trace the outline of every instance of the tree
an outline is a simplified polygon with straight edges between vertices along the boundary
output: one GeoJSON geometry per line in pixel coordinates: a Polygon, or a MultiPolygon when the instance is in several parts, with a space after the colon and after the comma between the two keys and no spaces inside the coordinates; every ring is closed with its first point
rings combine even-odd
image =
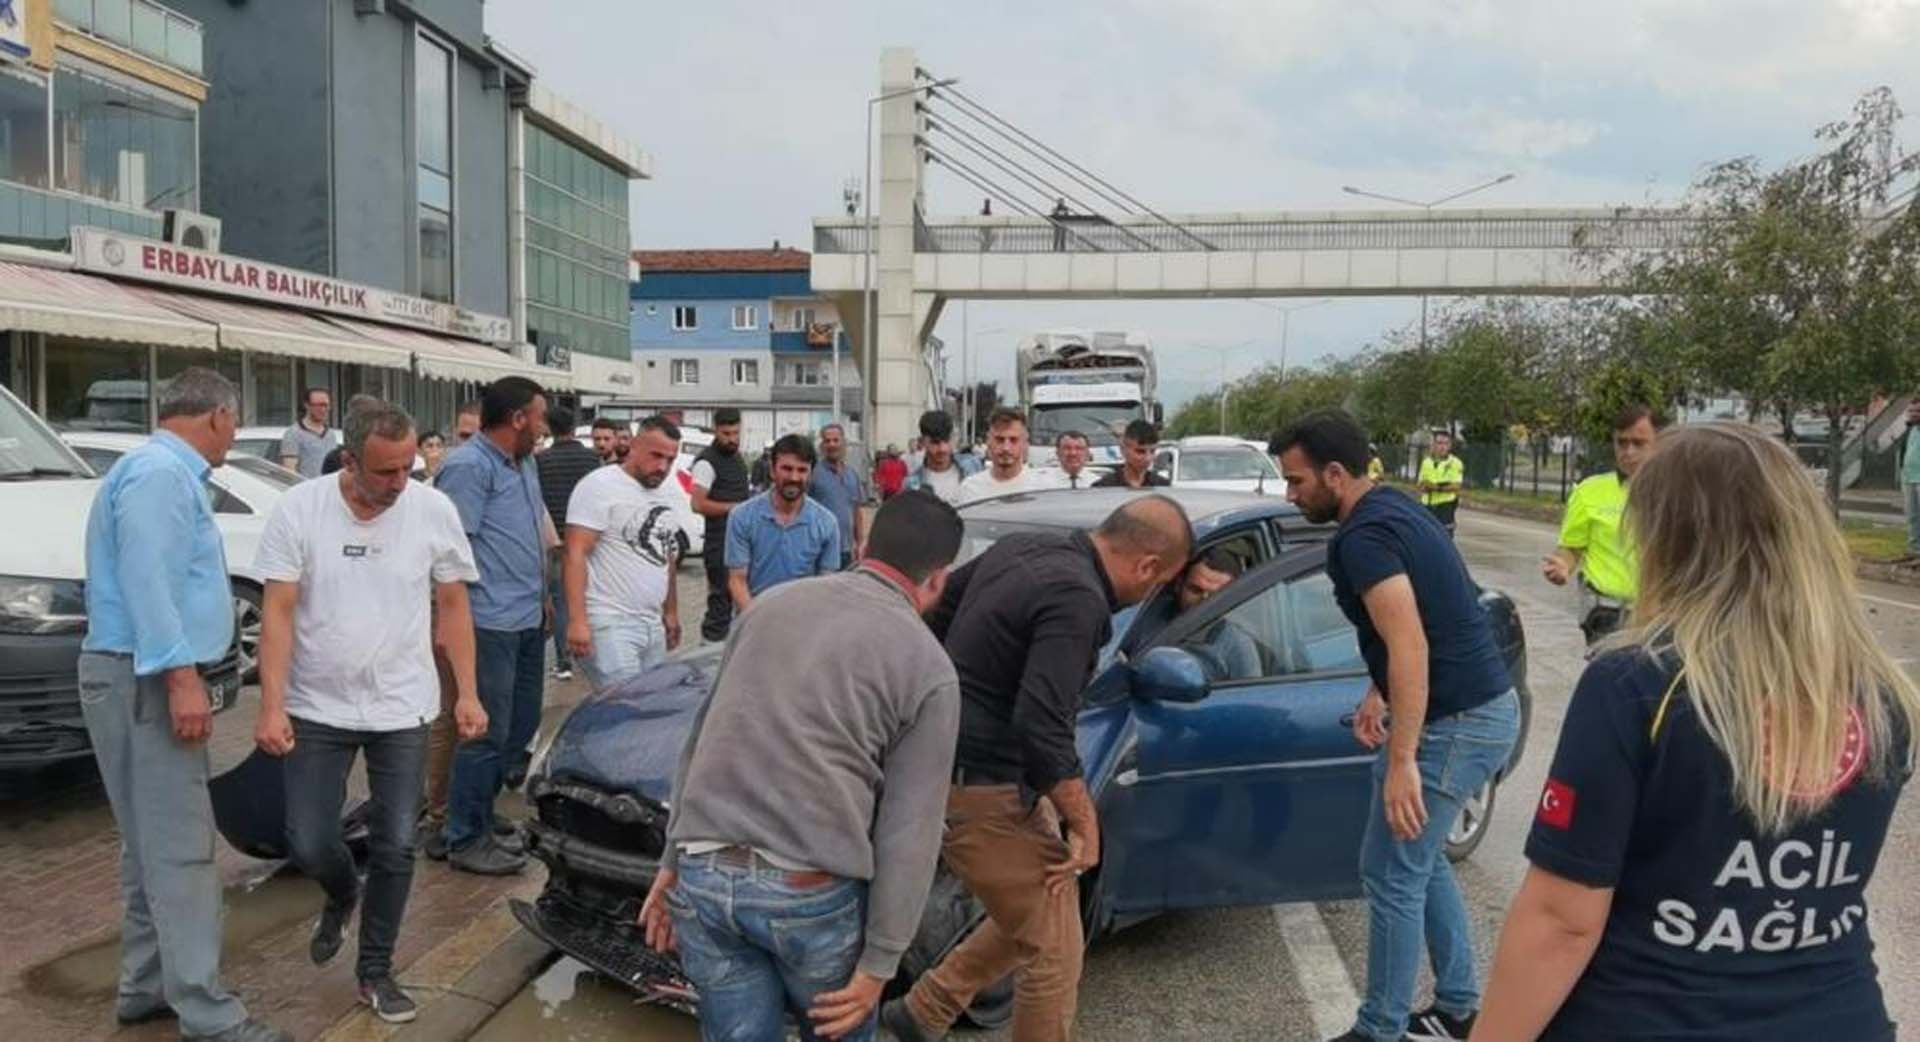
{"type": "MultiPolygon", "coordinates": [[[[988,421],[992,413],[1001,403],[997,381],[980,381],[975,386],[975,422],[972,429],[983,434],[988,430],[988,421]]],[[[950,413],[957,417],[965,417],[964,389],[949,388],[947,392],[950,413]]],[[[960,438],[965,426],[956,426],[956,441],[960,438]]]]}
{"type": "Polygon", "coordinates": [[[1633,289],[1651,294],[1642,331],[1683,342],[1684,367],[1698,390],[1726,390],[1746,395],[1751,416],[1765,407],[1776,410],[1790,435],[1793,417],[1802,406],[1816,408],[1828,423],[1828,499],[1838,507],[1847,424],[1877,392],[1909,386],[1919,371],[1911,345],[1920,335],[1920,212],[1913,201],[1890,205],[1889,185],[1920,168],[1920,158],[1899,147],[1895,131],[1903,115],[1891,91],[1881,87],[1862,96],[1848,119],[1823,126],[1815,134],[1827,151],[1767,173],[1750,157],[1712,166],[1691,192],[1687,207],[1702,219],[1700,233],[1624,269],[1633,289]]]}

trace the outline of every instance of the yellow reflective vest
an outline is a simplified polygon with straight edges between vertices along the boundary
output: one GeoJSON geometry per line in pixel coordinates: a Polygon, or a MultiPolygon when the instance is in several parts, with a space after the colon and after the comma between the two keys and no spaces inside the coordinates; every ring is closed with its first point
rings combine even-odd
{"type": "MultiPolygon", "coordinates": [[[[1451,455],[1439,461],[1429,455],[1422,460],[1418,480],[1421,485],[1461,485],[1464,480],[1464,463],[1459,457],[1451,455]]],[[[1440,506],[1456,502],[1459,498],[1457,492],[1422,492],[1421,503],[1427,506],[1440,506]]]]}

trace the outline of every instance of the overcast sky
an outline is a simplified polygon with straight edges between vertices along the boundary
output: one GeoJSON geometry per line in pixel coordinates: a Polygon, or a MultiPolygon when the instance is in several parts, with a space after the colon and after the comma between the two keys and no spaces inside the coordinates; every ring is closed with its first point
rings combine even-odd
{"type": "MultiPolygon", "coordinates": [[[[1508,172],[1516,179],[1472,199],[1482,205],[1639,203],[1674,199],[1703,164],[1746,153],[1777,161],[1810,152],[1814,126],[1844,116],[1861,91],[1888,84],[1908,106],[1920,106],[1920,0],[1612,0],[1606,4],[1499,0],[1067,0],[954,3],[581,0],[490,0],[488,32],[534,65],[541,79],[653,154],[655,179],[632,186],[634,245],[649,249],[810,245],[812,217],[839,213],[843,182],[860,174],[865,99],[876,92],[881,48],[908,45],[936,76],[959,76],[970,95],[1163,212],[1339,208],[1360,203],[1339,191],[1346,183],[1395,196],[1430,199],[1508,172]]],[[[1012,345],[1024,332],[1055,325],[1145,329],[1158,345],[1171,399],[1217,382],[1221,355],[1181,345],[1232,345],[1230,368],[1242,372],[1278,357],[1279,317],[1270,307],[1220,300],[1184,303],[973,303],[968,320],[987,373],[1010,385],[1012,345]]],[[[1412,300],[1340,300],[1291,317],[1289,361],[1351,352],[1418,314],[1412,300]]],[[[933,213],[976,213],[981,193],[935,167],[928,188],[933,213]]],[[[959,347],[960,308],[950,305],[938,334],[959,347]]]]}

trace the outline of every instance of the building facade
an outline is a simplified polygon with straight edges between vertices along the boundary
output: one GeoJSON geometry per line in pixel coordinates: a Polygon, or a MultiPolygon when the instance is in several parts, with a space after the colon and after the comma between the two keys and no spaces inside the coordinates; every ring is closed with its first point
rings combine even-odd
{"type": "MultiPolygon", "coordinates": [[[[573,236],[619,244],[589,261],[621,276],[584,293],[524,282],[532,240],[581,254],[578,244],[553,238],[528,214],[522,157],[533,98],[530,69],[495,48],[483,33],[481,0],[311,0],[296,4],[227,0],[20,0],[0,23],[0,381],[56,424],[141,430],[151,426],[155,389],[188,364],[214,365],[237,382],[245,424],[280,425],[293,421],[302,388],[375,393],[406,404],[427,428],[443,427],[480,386],[508,373],[532,376],[559,399],[577,390],[566,347],[543,355],[530,340],[588,339],[601,358],[613,351],[605,328],[595,339],[566,324],[582,308],[609,327],[608,294],[624,307],[625,187],[537,140],[542,182],[572,196],[591,186],[597,209],[579,218],[563,206],[561,225],[573,236]]],[[[546,121],[624,176],[644,174],[644,158],[560,102],[546,121]]]]}
{"type": "Polygon", "coordinates": [[[590,408],[610,397],[634,394],[638,382],[629,345],[630,216],[628,182],[652,176],[648,154],[618,137],[592,116],[534,82],[515,109],[515,195],[512,215],[517,263],[513,279],[513,316],[524,340],[533,345],[540,363],[572,370],[581,403],[590,408]]]}
{"type": "Polygon", "coordinates": [[[744,445],[753,452],[790,431],[812,432],[833,421],[833,361],[836,342],[840,349],[841,417],[857,441],[862,410],[859,377],[835,306],[810,291],[810,254],[777,246],[770,250],[695,250],[637,251],[633,256],[638,274],[631,288],[631,344],[638,387],[628,404],[636,411],[678,411],[688,423],[707,425],[713,410],[728,405],[742,410],[744,445]]]}

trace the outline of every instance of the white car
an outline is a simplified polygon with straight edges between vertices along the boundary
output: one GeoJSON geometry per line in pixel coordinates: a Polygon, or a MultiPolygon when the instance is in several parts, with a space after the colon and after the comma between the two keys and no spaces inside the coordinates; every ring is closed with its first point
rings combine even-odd
{"type": "Polygon", "coordinates": [[[1167,478],[1173,486],[1285,495],[1285,482],[1260,442],[1224,436],[1193,436],[1160,445],[1154,461],[1154,470],[1167,478]]]}
{"type": "MultiPolygon", "coordinates": [[[[232,583],[242,677],[251,680],[256,675],[263,583],[255,567],[256,551],[271,510],[285,491],[301,481],[298,475],[275,463],[234,451],[223,466],[214,469],[210,480],[216,524],[221,532],[232,583]]],[[[60,438],[102,477],[127,452],[147,441],[146,435],[84,431],[63,431],[60,438]]]]}

